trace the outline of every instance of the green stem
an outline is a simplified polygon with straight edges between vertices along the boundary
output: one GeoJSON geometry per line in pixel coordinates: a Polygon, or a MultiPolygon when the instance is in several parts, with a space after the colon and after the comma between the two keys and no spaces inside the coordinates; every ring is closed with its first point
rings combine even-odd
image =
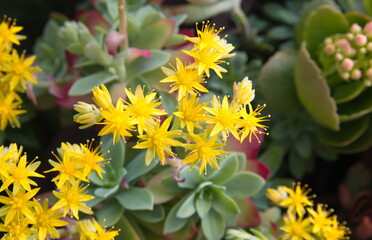
{"type": "Polygon", "coordinates": [[[241,8],[241,0],[235,0],[234,3],[234,5],[232,9],[232,17],[238,29],[240,29],[240,30],[246,39],[249,37],[250,33],[250,26],[249,21],[247,17],[241,8]]]}
{"type": "Polygon", "coordinates": [[[120,0],[118,1],[119,5],[119,32],[124,35],[125,35],[125,38],[121,44],[121,49],[124,50],[128,49],[129,45],[128,39],[127,24],[126,5],[126,1],[124,0],[120,0]]]}

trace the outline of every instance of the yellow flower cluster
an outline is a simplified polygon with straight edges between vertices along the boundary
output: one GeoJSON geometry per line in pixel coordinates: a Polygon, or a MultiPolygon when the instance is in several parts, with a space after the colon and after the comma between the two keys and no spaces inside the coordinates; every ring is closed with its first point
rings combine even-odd
{"type": "Polygon", "coordinates": [[[196,30],[199,36],[185,39],[195,44],[192,50],[184,52],[194,58],[194,62],[188,65],[184,64],[180,59],[176,58],[176,66],[171,69],[162,66],[162,70],[167,77],[159,82],[166,83],[171,83],[170,93],[177,92],[178,109],[171,114],[159,109],[161,102],[156,96],[156,92],[151,92],[145,95],[141,86],[137,87],[134,93],[129,89],[125,88],[128,101],[119,98],[113,105],[108,89],[103,85],[93,89],[93,99],[96,105],[83,102],[78,102],[74,107],[78,113],[74,117],[75,121],[82,124],[81,129],[97,124],[104,125],[98,135],[113,134],[113,141],[117,142],[120,138],[131,137],[134,131],[138,132],[139,143],[133,147],[137,149],[147,149],[145,164],[149,165],[157,156],[161,163],[165,164],[167,158],[176,156],[171,148],[182,146],[187,152],[182,163],[190,164],[190,168],[200,163],[200,174],[209,165],[215,169],[219,169],[217,159],[228,152],[221,149],[225,144],[230,133],[241,142],[248,137],[251,142],[253,135],[258,139],[258,134],[264,134],[266,127],[260,123],[266,121],[267,117],[259,117],[260,113],[266,105],[258,106],[254,111],[251,102],[255,96],[251,81],[246,77],[240,82],[234,84],[234,95],[231,101],[228,96],[221,97],[213,96],[210,104],[201,102],[199,95],[209,91],[203,86],[206,77],[210,76],[209,70],[212,69],[218,76],[222,77],[221,73],[228,71],[218,64],[225,63],[222,59],[234,56],[231,52],[235,48],[217,35],[224,29],[216,30],[214,25],[203,23],[202,29],[196,30]],[[172,114],[176,117],[170,130],[172,115],[161,124],[158,116],[172,114]]]}
{"type": "MultiPolygon", "coordinates": [[[[88,175],[95,170],[101,176],[101,167],[106,161],[97,150],[99,148],[92,149],[89,145],[62,143],[62,147],[57,151],[63,160],[58,159],[59,162],[50,161],[54,168],[48,171],[59,171],[59,173],[53,180],[59,190],[53,192],[58,201],[51,206],[47,198],[42,201],[36,197],[40,189],[37,187],[37,183],[29,178],[33,177],[44,178],[44,175],[35,172],[40,165],[40,161],[32,161],[28,164],[26,153],[23,153],[23,148],[13,144],[6,146],[0,146],[0,177],[1,183],[0,192],[5,192],[0,197],[0,201],[3,205],[0,209],[0,232],[4,233],[4,239],[17,240],[33,239],[44,240],[50,237],[59,238],[60,234],[57,228],[65,226],[69,223],[62,219],[69,213],[78,219],[78,212],[81,211],[85,213],[92,214],[92,210],[83,203],[93,198],[93,196],[87,195],[82,192],[87,188],[81,184],[82,180],[88,183],[88,175]]],[[[99,239],[112,239],[117,235],[117,231],[106,231],[95,222],[95,226],[96,232],[92,230],[90,235],[84,239],[98,240],[99,239]]],[[[81,222],[78,226],[84,226],[85,222],[81,222]]]]}
{"type": "Polygon", "coordinates": [[[333,210],[328,208],[322,204],[317,204],[315,209],[312,199],[316,196],[309,196],[310,190],[307,186],[302,186],[298,183],[291,188],[280,186],[276,189],[269,188],[267,191],[268,198],[275,204],[286,209],[283,226],[280,227],[283,233],[282,237],[279,239],[288,240],[298,240],[302,239],[309,240],[315,239],[336,240],[348,239],[349,230],[345,225],[338,222],[336,215],[332,215],[333,210]]]}
{"type": "Polygon", "coordinates": [[[15,22],[12,19],[4,17],[2,21],[0,21],[0,130],[5,130],[9,122],[12,127],[20,127],[20,123],[18,119],[19,115],[23,114],[27,111],[19,109],[22,102],[22,100],[18,93],[24,93],[28,85],[37,83],[35,76],[33,74],[40,72],[40,69],[32,66],[35,60],[36,56],[25,57],[25,51],[20,55],[13,47],[14,44],[19,46],[21,40],[26,37],[16,34],[23,29],[19,26],[15,26],[15,22]]]}

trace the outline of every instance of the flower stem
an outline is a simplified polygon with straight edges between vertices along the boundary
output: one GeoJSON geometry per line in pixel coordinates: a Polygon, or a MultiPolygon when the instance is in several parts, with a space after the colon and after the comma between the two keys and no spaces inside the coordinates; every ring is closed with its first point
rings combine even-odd
{"type": "Polygon", "coordinates": [[[129,45],[128,41],[127,24],[126,5],[126,1],[124,0],[120,0],[118,1],[119,5],[119,32],[124,35],[125,35],[125,39],[122,41],[121,45],[121,49],[124,50],[128,49],[129,45]]]}

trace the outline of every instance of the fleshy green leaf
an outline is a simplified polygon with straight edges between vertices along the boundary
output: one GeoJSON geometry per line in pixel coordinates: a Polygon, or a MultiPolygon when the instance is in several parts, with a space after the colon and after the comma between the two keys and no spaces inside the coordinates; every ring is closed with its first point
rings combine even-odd
{"type": "Polygon", "coordinates": [[[187,196],[187,198],[183,202],[179,208],[176,215],[179,218],[186,218],[190,217],[196,212],[195,205],[195,193],[191,193],[191,194],[187,196]]]}
{"type": "Polygon", "coordinates": [[[245,198],[250,197],[254,195],[264,186],[265,182],[265,180],[260,176],[254,173],[250,172],[237,172],[228,182],[224,183],[224,186],[226,186],[226,194],[234,198],[245,198]]]}
{"type": "Polygon", "coordinates": [[[162,48],[169,39],[174,31],[175,25],[175,21],[171,19],[159,19],[148,24],[144,24],[139,35],[137,35],[135,41],[132,42],[133,46],[140,49],[158,49],[162,48]]]}
{"type": "Polygon", "coordinates": [[[119,185],[117,185],[111,188],[97,188],[94,192],[95,195],[99,197],[105,198],[105,199],[117,192],[119,188],[119,185]]]}
{"type": "Polygon", "coordinates": [[[231,197],[226,194],[222,193],[218,194],[215,194],[213,200],[213,209],[220,213],[222,216],[229,215],[236,215],[240,213],[240,210],[236,202],[231,197]]]}
{"type": "Polygon", "coordinates": [[[203,182],[205,178],[203,175],[199,174],[199,169],[194,167],[194,168],[191,169],[183,168],[180,173],[180,179],[183,179],[184,177],[185,181],[184,182],[180,182],[178,183],[179,187],[184,188],[194,189],[195,188],[202,182],[203,182]]]}
{"type": "Polygon", "coordinates": [[[153,197],[151,193],[151,192],[146,189],[140,188],[129,188],[131,189],[127,189],[122,192],[117,194],[115,197],[124,208],[132,210],[152,210],[153,208],[153,197]]]}
{"type": "Polygon", "coordinates": [[[363,14],[359,12],[347,12],[345,15],[349,22],[352,23],[356,23],[360,25],[361,26],[363,26],[368,22],[372,20],[372,17],[369,16],[365,14],[363,14]]]}
{"type": "Polygon", "coordinates": [[[109,163],[113,170],[116,171],[122,167],[124,166],[125,158],[125,147],[126,145],[122,138],[119,139],[119,141],[113,144],[113,138],[111,133],[110,135],[106,135],[101,137],[101,140],[103,144],[102,149],[102,153],[106,155],[104,155],[105,159],[109,159],[110,161],[109,163]]]}
{"type": "Polygon", "coordinates": [[[122,216],[124,212],[124,208],[115,200],[114,199],[110,199],[110,200],[104,202],[101,207],[96,210],[95,212],[97,219],[97,220],[102,226],[106,226],[109,227],[115,224],[119,221],[122,216]]]}
{"type": "Polygon", "coordinates": [[[142,151],[136,155],[135,158],[130,161],[126,167],[128,173],[127,173],[126,177],[126,181],[129,183],[135,179],[150,171],[155,167],[157,166],[157,163],[154,159],[147,167],[145,164],[145,155],[146,151],[142,151]]]}
{"type": "Polygon", "coordinates": [[[160,67],[160,66],[164,65],[169,61],[170,55],[169,53],[159,50],[153,50],[151,51],[152,55],[150,58],[140,57],[137,58],[131,62],[127,64],[127,81],[129,81],[134,78],[146,72],[148,72],[160,67]]]}
{"type": "Polygon", "coordinates": [[[303,39],[304,35],[304,30],[305,24],[310,14],[314,12],[317,9],[322,6],[328,6],[332,8],[337,11],[340,11],[340,9],[336,3],[334,1],[330,0],[314,0],[309,2],[308,2],[303,9],[302,9],[300,18],[296,26],[296,42],[297,42],[299,46],[303,39]]]}
{"type": "Polygon", "coordinates": [[[282,112],[286,112],[294,110],[300,107],[299,101],[297,97],[296,92],[294,81],[294,71],[296,60],[296,54],[292,51],[286,50],[278,52],[268,60],[262,69],[261,73],[258,80],[260,89],[260,92],[264,95],[266,104],[272,108],[278,110],[282,112]]]}
{"type": "Polygon", "coordinates": [[[266,33],[267,38],[275,40],[284,40],[290,38],[293,34],[293,29],[286,26],[276,26],[272,28],[266,33]]]}
{"type": "Polygon", "coordinates": [[[297,151],[293,150],[289,152],[289,169],[292,175],[297,179],[302,179],[306,173],[306,172],[310,171],[311,164],[312,160],[311,158],[305,158],[300,155],[299,154],[297,151]]]}
{"type": "Polygon", "coordinates": [[[298,16],[294,13],[290,11],[278,3],[274,2],[269,2],[265,4],[264,3],[263,8],[264,12],[271,18],[280,22],[286,23],[286,24],[290,25],[294,25],[298,20],[298,16]]]}
{"type": "Polygon", "coordinates": [[[271,171],[269,175],[269,179],[270,178],[275,175],[281,165],[285,152],[285,148],[284,150],[282,146],[277,145],[275,146],[274,146],[267,148],[267,150],[260,155],[259,160],[260,161],[264,163],[271,171]]]}
{"type": "Polygon", "coordinates": [[[141,210],[133,212],[135,217],[145,222],[152,223],[156,223],[164,219],[165,215],[164,207],[161,205],[154,205],[154,209],[152,210],[141,210]]]}
{"type": "Polygon", "coordinates": [[[366,130],[367,129],[370,122],[370,118],[367,116],[353,121],[342,123],[341,126],[340,131],[334,132],[329,130],[323,129],[319,129],[318,134],[319,140],[325,144],[329,146],[336,147],[342,147],[346,146],[350,144],[359,138],[366,130]]]}
{"type": "Polygon", "coordinates": [[[261,224],[261,220],[258,209],[252,199],[247,198],[245,199],[236,199],[235,201],[237,204],[241,212],[238,217],[236,224],[237,226],[245,228],[250,228],[255,227],[261,224]]]}
{"type": "Polygon", "coordinates": [[[212,240],[221,239],[225,231],[226,224],[225,223],[223,216],[217,212],[213,210],[211,210],[205,217],[201,219],[201,223],[202,229],[204,234],[208,240],[212,240]]]}
{"type": "Polygon", "coordinates": [[[223,183],[230,179],[238,169],[239,164],[236,155],[238,154],[234,153],[229,153],[227,157],[221,160],[220,165],[220,169],[212,172],[212,174],[208,175],[207,176],[207,180],[217,184],[223,183]]]}
{"type": "MultiPolygon", "coordinates": [[[[151,178],[146,185],[146,189],[148,189],[152,194],[154,198],[154,203],[157,204],[161,204],[166,202],[170,200],[174,197],[176,196],[176,194],[168,190],[168,189],[163,183],[163,179],[168,176],[171,176],[173,181],[175,182],[173,179],[173,170],[172,168],[168,168],[151,178]]],[[[176,186],[178,184],[174,183],[175,187],[176,186]]]]}
{"type": "Polygon", "coordinates": [[[311,14],[309,16],[305,24],[304,33],[304,41],[306,42],[306,46],[311,56],[315,56],[319,46],[323,41],[327,37],[334,34],[340,33],[344,33],[348,32],[349,24],[347,20],[343,14],[335,10],[329,6],[322,6],[315,11],[311,14]]]}
{"type": "Polygon", "coordinates": [[[332,96],[337,104],[347,102],[355,98],[361,94],[365,88],[365,84],[361,81],[355,81],[335,87],[331,90],[333,90],[332,96]]]}
{"type": "Polygon", "coordinates": [[[167,234],[175,232],[179,230],[185,226],[187,224],[188,220],[189,219],[183,218],[178,218],[176,215],[178,211],[179,208],[187,198],[188,197],[185,197],[175,205],[173,207],[168,214],[165,221],[164,226],[164,234],[167,234]]]}
{"type": "Polygon", "coordinates": [[[305,133],[303,133],[298,137],[294,143],[294,147],[299,154],[303,157],[305,158],[309,158],[311,156],[312,150],[312,143],[309,135],[305,133]]]}
{"type": "Polygon", "coordinates": [[[338,107],[338,112],[340,116],[340,120],[343,121],[348,121],[356,119],[366,115],[372,112],[372,88],[370,87],[369,87],[358,97],[351,101],[343,104],[339,104],[338,107]]]}
{"type": "Polygon", "coordinates": [[[135,240],[141,240],[145,239],[143,233],[135,223],[135,222],[128,220],[126,217],[122,216],[122,217],[115,226],[117,229],[121,229],[118,236],[117,235],[116,239],[135,240]],[[125,228],[125,232],[124,230],[125,228]]]}
{"type": "Polygon", "coordinates": [[[211,199],[206,199],[198,195],[198,196],[195,201],[195,204],[197,212],[200,218],[202,218],[206,216],[210,210],[212,206],[213,200],[211,199]]]}
{"type": "Polygon", "coordinates": [[[91,92],[93,88],[98,86],[112,81],[118,78],[117,77],[117,76],[111,73],[105,72],[106,71],[102,71],[83,77],[79,79],[75,82],[74,83],[70,89],[68,94],[71,96],[78,96],[86,94],[91,92]]]}
{"type": "Polygon", "coordinates": [[[320,70],[316,64],[311,58],[306,48],[305,44],[302,44],[300,51],[298,55],[295,73],[295,81],[298,95],[300,100],[306,109],[317,123],[330,129],[337,130],[339,129],[339,118],[337,114],[337,109],[335,101],[330,95],[330,90],[325,79],[322,76],[320,70]]]}

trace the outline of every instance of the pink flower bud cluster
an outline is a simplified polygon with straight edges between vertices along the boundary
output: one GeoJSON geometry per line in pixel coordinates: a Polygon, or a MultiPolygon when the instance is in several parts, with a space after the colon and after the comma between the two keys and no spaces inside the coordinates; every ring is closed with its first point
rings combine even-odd
{"type": "Polygon", "coordinates": [[[350,28],[348,33],[342,34],[336,34],[325,39],[320,52],[319,59],[324,71],[327,75],[335,71],[344,81],[359,80],[363,81],[366,86],[372,86],[372,59],[372,34],[372,20],[362,27],[354,22],[350,28]]]}

